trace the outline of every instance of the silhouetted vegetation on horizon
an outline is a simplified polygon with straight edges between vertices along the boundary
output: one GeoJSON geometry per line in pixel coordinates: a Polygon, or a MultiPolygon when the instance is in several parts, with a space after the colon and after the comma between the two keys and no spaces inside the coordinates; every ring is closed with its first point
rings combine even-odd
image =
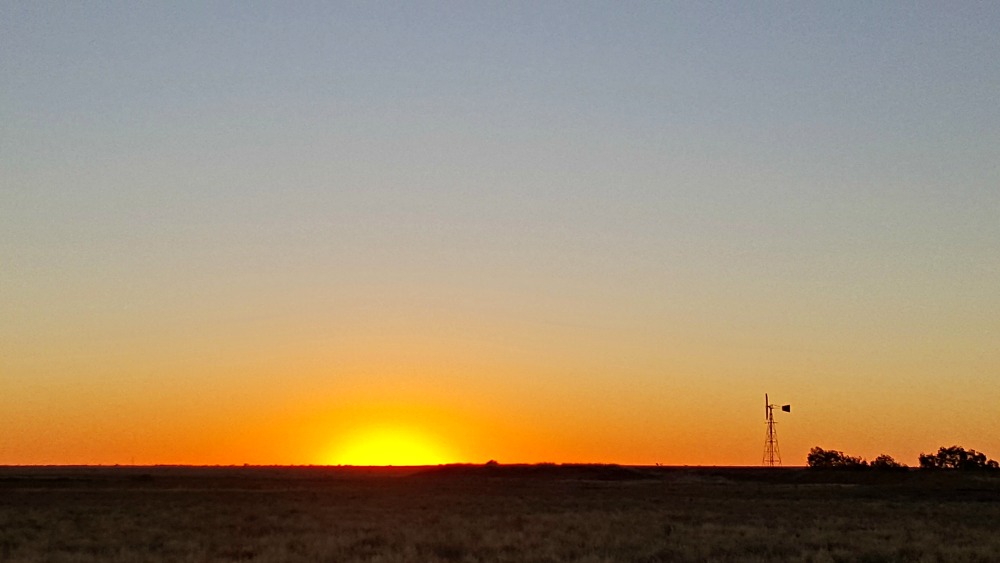
{"type": "Polygon", "coordinates": [[[881,470],[904,470],[909,469],[907,465],[898,462],[888,454],[881,454],[874,459],[869,465],[872,469],[881,470]]]}
{"type": "Polygon", "coordinates": [[[859,457],[849,456],[840,451],[834,450],[825,450],[819,447],[813,447],[810,451],[807,457],[807,463],[808,467],[821,468],[855,469],[868,468],[868,462],[859,457]]]}
{"type": "MultiPolygon", "coordinates": [[[[919,454],[919,469],[969,470],[999,470],[1000,466],[997,461],[987,458],[986,454],[972,449],[967,450],[961,446],[940,447],[936,454],[919,454]]],[[[817,446],[812,448],[807,457],[807,466],[811,468],[834,469],[907,470],[908,466],[900,463],[887,454],[881,454],[870,462],[860,457],[850,456],[838,450],[826,450],[817,446]]]]}
{"type": "Polygon", "coordinates": [[[968,470],[995,470],[1000,469],[1000,465],[997,461],[990,459],[983,453],[972,449],[968,450],[958,446],[941,447],[936,454],[920,454],[919,461],[921,469],[945,469],[968,470]]]}

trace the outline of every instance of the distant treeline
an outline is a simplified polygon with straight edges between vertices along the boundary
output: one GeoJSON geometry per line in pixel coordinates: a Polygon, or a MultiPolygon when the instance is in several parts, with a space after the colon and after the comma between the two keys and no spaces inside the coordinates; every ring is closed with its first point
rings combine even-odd
{"type": "MultiPolygon", "coordinates": [[[[999,470],[1000,466],[997,461],[987,458],[986,454],[971,449],[967,450],[961,446],[940,447],[936,454],[920,454],[918,460],[920,469],[986,470],[999,470]]],[[[887,454],[880,455],[870,462],[860,457],[850,456],[836,450],[828,450],[818,447],[813,447],[807,457],[807,466],[813,468],[862,469],[889,470],[903,470],[908,469],[907,465],[900,463],[887,454]]]]}

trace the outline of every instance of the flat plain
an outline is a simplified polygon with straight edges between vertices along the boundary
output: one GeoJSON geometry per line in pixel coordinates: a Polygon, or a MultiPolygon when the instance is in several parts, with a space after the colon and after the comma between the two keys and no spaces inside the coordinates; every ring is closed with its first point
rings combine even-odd
{"type": "Polygon", "coordinates": [[[381,561],[547,562],[656,561],[1000,561],[1000,478],[992,474],[938,471],[842,472],[802,469],[636,467],[543,464],[527,466],[445,466],[425,468],[284,467],[0,467],[0,561],[106,562],[161,561],[381,561]]]}

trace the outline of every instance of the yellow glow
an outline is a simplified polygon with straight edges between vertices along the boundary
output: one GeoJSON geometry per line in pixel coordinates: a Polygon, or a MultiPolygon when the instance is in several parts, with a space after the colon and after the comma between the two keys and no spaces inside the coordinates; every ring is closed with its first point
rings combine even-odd
{"type": "Polygon", "coordinates": [[[368,466],[385,466],[390,465],[401,466],[436,465],[454,461],[450,453],[428,436],[414,429],[398,427],[382,427],[368,429],[349,436],[336,448],[328,463],[334,464],[368,466]]]}

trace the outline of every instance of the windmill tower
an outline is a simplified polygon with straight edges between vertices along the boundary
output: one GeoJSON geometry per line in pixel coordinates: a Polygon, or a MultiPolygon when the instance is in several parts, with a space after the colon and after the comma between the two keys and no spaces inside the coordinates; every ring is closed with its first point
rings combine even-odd
{"type": "MultiPolygon", "coordinates": [[[[781,466],[781,461],[780,451],[778,445],[773,410],[780,405],[770,404],[767,393],[765,396],[766,437],[763,458],[763,465],[768,467],[781,466]]],[[[790,413],[791,405],[781,405],[780,408],[781,411],[790,413]]]]}

